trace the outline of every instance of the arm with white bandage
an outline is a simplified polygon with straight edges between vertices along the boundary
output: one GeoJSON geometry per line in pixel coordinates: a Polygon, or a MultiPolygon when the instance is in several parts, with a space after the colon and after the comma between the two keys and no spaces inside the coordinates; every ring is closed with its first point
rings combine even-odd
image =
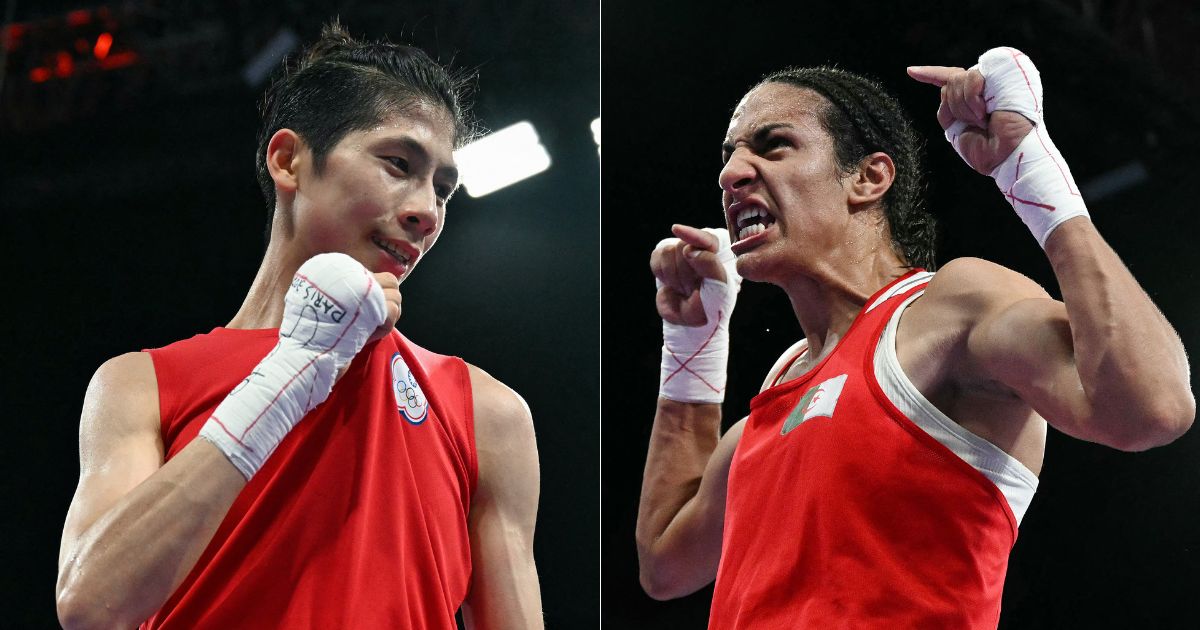
{"type": "Polygon", "coordinates": [[[157,382],[149,354],[131,352],[101,366],[88,388],[80,428],[81,479],[66,519],[60,551],[57,596],[58,617],[65,628],[130,627],[142,622],[159,609],[193,567],[240,492],[295,424],[328,396],[339,373],[391,314],[378,281],[353,259],[341,254],[324,254],[308,261],[299,270],[285,298],[285,313],[277,345],[223,401],[195,439],[164,464],[159,422],[157,382]]]}
{"type": "Polygon", "coordinates": [[[1187,358],[1177,333],[1093,225],[1066,161],[1046,131],[1041,75],[1028,56],[1013,48],[996,48],[984,53],[972,69],[925,66],[909,67],[912,78],[942,87],[938,119],[955,150],[972,168],[993,178],[1006,199],[1046,252],[1062,291],[1063,303],[1032,293],[981,301],[968,341],[968,356],[996,381],[1009,387],[1053,426],[1073,436],[1124,450],[1141,450],[1173,441],[1189,428],[1196,414],[1187,358]]]}
{"type": "Polygon", "coordinates": [[[672,230],[678,238],[662,240],[650,258],[658,289],[656,303],[664,324],[659,396],[644,473],[636,534],[641,582],[647,593],[660,600],[689,594],[714,580],[720,553],[727,473],[742,424],[720,437],[721,406],[724,396],[729,348],[728,325],[740,284],[727,230],[693,228],[677,225],[672,230]]]}

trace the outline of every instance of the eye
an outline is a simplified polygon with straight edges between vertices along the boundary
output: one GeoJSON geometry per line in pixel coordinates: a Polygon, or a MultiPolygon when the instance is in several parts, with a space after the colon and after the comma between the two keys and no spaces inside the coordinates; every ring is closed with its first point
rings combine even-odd
{"type": "Polygon", "coordinates": [[[410,169],[409,162],[405,158],[397,157],[385,157],[384,159],[401,171],[405,173],[408,173],[410,169]]]}
{"type": "Polygon", "coordinates": [[[768,137],[763,149],[768,152],[778,148],[788,147],[792,146],[790,140],[785,137],[780,135],[768,137]]]}
{"type": "Polygon", "coordinates": [[[435,189],[435,193],[437,196],[443,203],[448,201],[454,191],[454,187],[440,186],[436,186],[435,189]]]}

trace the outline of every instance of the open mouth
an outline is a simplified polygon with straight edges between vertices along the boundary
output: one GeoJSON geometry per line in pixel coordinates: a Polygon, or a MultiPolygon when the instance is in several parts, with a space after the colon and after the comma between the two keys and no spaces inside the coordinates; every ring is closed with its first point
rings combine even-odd
{"type": "Polygon", "coordinates": [[[401,264],[407,267],[412,258],[396,246],[376,236],[371,237],[372,242],[387,253],[401,264]]]}
{"type": "Polygon", "coordinates": [[[740,241],[764,232],[769,226],[775,223],[775,218],[764,209],[756,205],[737,211],[734,224],[736,235],[736,240],[740,241]]]}

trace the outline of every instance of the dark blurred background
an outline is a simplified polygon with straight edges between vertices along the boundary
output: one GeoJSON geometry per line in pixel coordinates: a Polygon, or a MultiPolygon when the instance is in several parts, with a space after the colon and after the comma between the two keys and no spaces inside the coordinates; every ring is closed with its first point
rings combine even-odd
{"type": "Polygon", "coordinates": [[[265,85],[264,68],[256,62],[310,41],[334,14],[355,36],[382,37],[420,46],[440,61],[479,70],[476,115],[491,130],[529,119],[554,163],[541,174],[476,200],[461,192],[450,203],[446,231],[429,257],[402,287],[405,310],[398,326],[410,339],[434,351],[458,355],[483,368],[524,395],[533,411],[542,463],[542,494],[535,547],[548,627],[584,627],[596,623],[599,574],[598,521],[599,158],[590,125],[599,115],[599,2],[457,0],[288,2],[145,0],[106,3],[0,0],[6,56],[0,99],[0,208],[4,252],[12,272],[5,292],[23,305],[4,312],[7,335],[3,400],[9,433],[3,448],[4,548],[0,588],[6,628],[55,627],[54,590],[59,537],[78,474],[77,429],[83,395],[91,374],[105,359],[128,351],[159,346],[226,324],[237,309],[261,259],[266,213],[254,176],[258,99],[265,85]]]}
{"type": "MultiPolygon", "coordinates": [[[[1193,358],[1200,353],[1200,326],[1196,298],[1197,231],[1195,154],[1199,145],[1200,7],[1186,0],[1019,0],[940,3],[890,2],[687,3],[605,0],[603,30],[605,146],[603,257],[603,345],[602,618],[604,628],[704,628],[712,589],[665,604],[649,599],[638,587],[634,534],[640,480],[656,397],[661,329],[655,310],[648,254],[672,223],[723,225],[717,180],[722,140],[734,105],[763,74],[786,66],[830,63],[876,77],[898,97],[927,139],[928,203],[941,223],[940,262],[965,255],[982,257],[1025,273],[1058,296],[1055,279],[1041,250],[990,181],[967,168],[944,140],[935,119],[938,89],[909,80],[904,67],[917,64],[970,66],[984,50],[999,45],[1017,46],[1038,63],[1045,87],[1047,128],[1069,162],[1099,228],[1180,333],[1193,358]]],[[[1051,433],[1041,483],[1012,552],[1000,628],[1200,628],[1196,591],[1200,581],[1200,429],[1194,429],[1175,444],[1132,455],[1051,433]]],[[[742,417],[770,365],[801,333],[783,293],[773,287],[746,283],[733,319],[730,377],[725,407],[726,426],[742,417]]]]}

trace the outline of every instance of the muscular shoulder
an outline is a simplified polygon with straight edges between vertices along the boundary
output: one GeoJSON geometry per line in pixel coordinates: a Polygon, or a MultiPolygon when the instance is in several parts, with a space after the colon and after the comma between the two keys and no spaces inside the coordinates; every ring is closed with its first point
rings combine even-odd
{"type": "Polygon", "coordinates": [[[927,308],[934,305],[962,316],[980,316],[990,311],[1024,299],[1049,297],[1043,288],[1022,274],[989,261],[977,258],[964,257],[952,260],[941,268],[934,276],[918,304],[924,302],[927,308]]]}
{"type": "Polygon", "coordinates": [[[512,433],[532,435],[532,416],[528,405],[519,394],[480,368],[467,363],[471,385],[475,416],[476,433],[499,438],[512,433]]]}
{"type": "Polygon", "coordinates": [[[478,367],[468,364],[474,410],[475,438],[479,470],[479,488],[482,495],[486,496],[497,490],[512,490],[514,486],[531,487],[536,498],[538,478],[538,459],[531,412],[523,397],[478,367]]]}
{"type": "Polygon", "coordinates": [[[85,471],[102,462],[92,461],[93,446],[140,435],[159,437],[159,415],[157,381],[151,356],[142,352],[131,352],[110,359],[100,366],[89,383],[82,410],[80,432],[81,468],[85,471]]]}
{"type": "Polygon", "coordinates": [[[1011,318],[1005,315],[1030,308],[1053,309],[1056,304],[1041,286],[1020,273],[988,261],[975,258],[960,258],[949,262],[934,276],[922,297],[914,302],[901,319],[897,337],[897,351],[910,377],[935,391],[934,383],[953,382],[957,386],[1009,396],[1011,392],[995,383],[991,372],[984,364],[989,354],[980,352],[980,340],[1000,336],[1017,339],[1023,335],[1022,331],[1006,324],[1011,318]],[[924,356],[921,362],[912,359],[924,356]]]}

